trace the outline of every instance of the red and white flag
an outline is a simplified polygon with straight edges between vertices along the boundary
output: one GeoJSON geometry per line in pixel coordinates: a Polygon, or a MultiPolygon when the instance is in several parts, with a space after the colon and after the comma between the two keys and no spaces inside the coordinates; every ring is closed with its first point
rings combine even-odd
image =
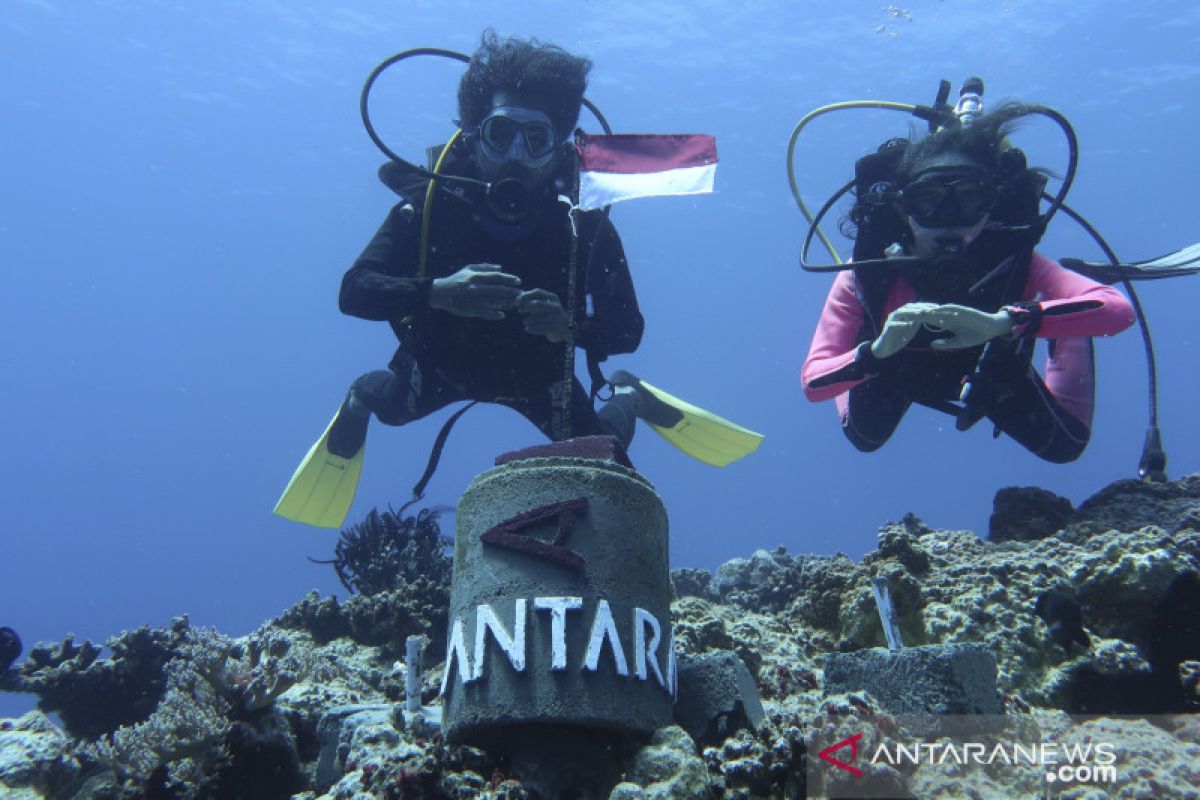
{"type": "Polygon", "coordinates": [[[718,157],[714,137],[700,134],[634,134],[596,135],[578,134],[575,141],[580,160],[579,191],[579,206],[584,210],[598,209],[618,201],[642,197],[712,193],[718,157]]]}

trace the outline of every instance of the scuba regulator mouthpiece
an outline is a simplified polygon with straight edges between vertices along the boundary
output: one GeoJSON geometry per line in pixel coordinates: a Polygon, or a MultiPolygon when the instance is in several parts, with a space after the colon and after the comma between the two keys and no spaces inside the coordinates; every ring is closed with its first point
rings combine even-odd
{"type": "Polygon", "coordinates": [[[489,184],[485,196],[489,211],[500,221],[511,224],[522,222],[532,214],[535,204],[535,191],[527,182],[515,177],[504,177],[489,184]]]}
{"type": "Polygon", "coordinates": [[[982,79],[978,77],[969,77],[961,86],[959,99],[954,108],[954,113],[963,127],[969,126],[975,119],[984,113],[982,96],[984,91],[984,85],[982,79]]]}
{"type": "Polygon", "coordinates": [[[972,225],[950,225],[939,227],[925,227],[910,217],[909,224],[913,238],[913,254],[920,259],[934,260],[950,257],[958,259],[964,257],[967,251],[982,232],[987,222],[986,214],[972,225]]]}

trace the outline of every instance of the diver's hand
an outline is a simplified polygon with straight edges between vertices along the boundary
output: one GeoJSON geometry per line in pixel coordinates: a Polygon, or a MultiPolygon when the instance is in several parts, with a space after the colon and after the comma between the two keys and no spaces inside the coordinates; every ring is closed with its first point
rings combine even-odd
{"type": "Polygon", "coordinates": [[[915,302],[907,304],[893,311],[888,317],[880,334],[870,345],[872,355],[879,359],[884,359],[890,357],[905,347],[921,329],[924,314],[939,307],[933,303],[915,302]]]}
{"type": "Polygon", "coordinates": [[[429,294],[429,304],[431,308],[442,310],[457,316],[498,320],[503,318],[506,310],[511,309],[520,293],[520,278],[504,272],[499,264],[479,263],[465,266],[450,276],[434,279],[429,294]]]}
{"type": "Polygon", "coordinates": [[[950,332],[951,336],[934,340],[930,345],[932,349],[947,350],[967,348],[982,344],[995,338],[1010,334],[1015,326],[1015,320],[1004,310],[992,313],[969,307],[946,303],[924,313],[922,322],[933,328],[950,332]]]}
{"type": "Polygon", "coordinates": [[[545,336],[550,342],[564,342],[569,335],[570,321],[557,295],[544,289],[535,289],[520,293],[515,303],[515,310],[523,315],[524,329],[531,334],[545,336]]]}

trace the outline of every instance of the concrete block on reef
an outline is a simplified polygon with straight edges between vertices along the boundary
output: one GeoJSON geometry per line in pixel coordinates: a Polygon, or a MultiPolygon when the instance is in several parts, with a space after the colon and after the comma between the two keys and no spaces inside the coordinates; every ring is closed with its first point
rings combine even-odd
{"type": "Polygon", "coordinates": [[[765,715],[755,682],[747,667],[737,655],[731,652],[716,652],[688,658],[681,658],[678,667],[678,699],[675,706],[675,721],[700,745],[718,744],[737,730],[747,728],[754,730],[763,722],[765,715]]]}
{"type": "MultiPolygon", "coordinates": [[[[995,657],[985,646],[977,644],[951,644],[905,648],[897,651],[875,648],[848,653],[831,653],[824,658],[825,690],[827,694],[867,691],[890,714],[905,717],[902,724],[918,735],[952,732],[955,726],[954,716],[1003,715],[1004,709],[997,687],[997,665],[995,657]]],[[[973,723],[967,727],[978,731],[978,726],[973,723]]]]}
{"type": "Polygon", "coordinates": [[[648,480],[613,461],[545,456],[509,461],[476,477],[459,502],[446,655],[442,683],[446,740],[510,752],[527,749],[530,726],[573,727],[646,737],[671,722],[676,670],[671,621],[667,511],[648,480]]]}
{"type": "Polygon", "coordinates": [[[345,770],[347,761],[352,754],[361,758],[369,745],[377,745],[388,750],[394,750],[401,742],[401,737],[393,723],[393,706],[388,704],[338,706],[325,712],[318,723],[317,734],[319,745],[319,752],[315,778],[316,787],[323,791],[338,781],[345,770]]]}

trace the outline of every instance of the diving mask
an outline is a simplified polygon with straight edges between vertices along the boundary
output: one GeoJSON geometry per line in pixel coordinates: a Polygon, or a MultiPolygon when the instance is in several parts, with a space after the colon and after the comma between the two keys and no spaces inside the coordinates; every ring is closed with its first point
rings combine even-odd
{"type": "Polygon", "coordinates": [[[994,183],[986,177],[978,175],[935,175],[921,177],[901,190],[899,200],[901,208],[918,226],[925,228],[969,228],[974,226],[988,214],[996,204],[997,194],[994,183]]]}
{"type": "Polygon", "coordinates": [[[519,163],[532,169],[543,167],[552,159],[559,142],[559,136],[549,116],[539,110],[513,106],[499,106],[491,111],[481,122],[479,128],[480,151],[488,160],[498,163],[519,163]]]}

